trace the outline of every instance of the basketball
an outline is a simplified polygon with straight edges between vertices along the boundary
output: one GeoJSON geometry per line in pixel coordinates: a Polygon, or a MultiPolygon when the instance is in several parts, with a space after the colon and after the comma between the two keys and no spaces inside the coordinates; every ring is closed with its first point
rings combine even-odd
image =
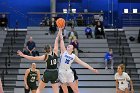
{"type": "Polygon", "coordinates": [[[64,28],[65,26],[65,20],[62,18],[58,18],[60,19],[57,19],[56,23],[58,28],[64,28]]]}

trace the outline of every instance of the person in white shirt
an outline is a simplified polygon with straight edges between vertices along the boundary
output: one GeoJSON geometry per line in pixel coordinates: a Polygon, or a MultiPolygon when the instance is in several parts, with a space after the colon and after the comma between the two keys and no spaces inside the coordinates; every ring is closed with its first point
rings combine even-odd
{"type": "Polygon", "coordinates": [[[66,49],[65,47],[62,34],[60,34],[60,46],[61,52],[60,61],[59,72],[59,76],[58,76],[61,83],[62,83],[61,86],[64,92],[64,93],[68,93],[67,86],[66,84],[68,83],[70,87],[71,87],[74,92],[75,93],[79,93],[78,87],[77,89],[76,86],[74,82],[74,75],[71,69],[70,68],[72,63],[75,62],[76,62],[81,65],[85,67],[86,68],[87,68],[96,73],[98,73],[98,71],[92,67],[90,66],[86,63],[79,59],[76,55],[72,53],[74,48],[73,45],[68,45],[66,49]]]}
{"type": "Polygon", "coordinates": [[[131,89],[131,93],[134,93],[133,84],[131,79],[127,73],[125,71],[124,73],[125,66],[122,64],[120,64],[117,69],[117,73],[115,74],[116,86],[116,93],[129,93],[129,83],[130,81],[131,89]]]}

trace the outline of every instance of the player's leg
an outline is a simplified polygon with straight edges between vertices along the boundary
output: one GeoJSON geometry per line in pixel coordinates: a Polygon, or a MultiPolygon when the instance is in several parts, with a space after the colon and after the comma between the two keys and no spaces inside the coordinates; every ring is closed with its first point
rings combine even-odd
{"type": "Polygon", "coordinates": [[[61,88],[62,86],[63,93],[68,93],[67,85],[66,84],[67,80],[67,76],[66,73],[68,73],[64,71],[66,70],[59,70],[59,79],[61,83],[61,88]]]}
{"type": "Polygon", "coordinates": [[[114,61],[113,59],[109,60],[111,61],[111,69],[113,69],[114,61]]]}
{"type": "Polygon", "coordinates": [[[36,93],[36,90],[32,90],[32,93],[36,93]]]}
{"type": "Polygon", "coordinates": [[[59,90],[58,83],[53,83],[55,84],[51,84],[52,88],[53,88],[53,92],[55,93],[59,93],[59,90]]]}
{"type": "Polygon", "coordinates": [[[119,93],[125,93],[123,91],[119,89],[118,92],[119,93]]]}
{"type": "Polygon", "coordinates": [[[72,70],[71,69],[67,72],[70,72],[67,74],[69,85],[72,89],[74,93],[79,93],[78,87],[77,86],[75,82],[74,84],[74,75],[72,70]]]}
{"type": "Polygon", "coordinates": [[[24,88],[24,92],[27,93],[31,92],[30,91],[30,89],[28,89],[24,88]]]}
{"type": "Polygon", "coordinates": [[[75,83],[74,82],[70,82],[69,85],[72,89],[74,93],[79,93],[79,91],[75,83]]]}
{"type": "Polygon", "coordinates": [[[61,84],[61,85],[63,92],[64,93],[68,93],[68,89],[66,83],[65,83],[61,84]]]}
{"type": "Polygon", "coordinates": [[[37,89],[36,93],[41,93],[41,92],[44,88],[46,85],[46,83],[45,83],[41,80],[37,89]]]}
{"type": "Polygon", "coordinates": [[[106,58],[104,62],[105,62],[105,69],[108,69],[107,62],[108,64],[108,60],[106,58]]]}
{"type": "Polygon", "coordinates": [[[35,85],[32,85],[31,89],[32,93],[36,93],[37,87],[36,83],[35,85]]]}
{"type": "Polygon", "coordinates": [[[129,89],[127,87],[125,90],[125,93],[129,93],[129,89]]]}

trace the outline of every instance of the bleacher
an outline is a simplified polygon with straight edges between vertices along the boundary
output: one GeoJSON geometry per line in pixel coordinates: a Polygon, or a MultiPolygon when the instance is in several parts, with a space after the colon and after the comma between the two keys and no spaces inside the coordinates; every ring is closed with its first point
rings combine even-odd
{"type": "MultiPolygon", "coordinates": [[[[75,27],[75,29],[78,33],[79,37],[79,47],[83,52],[84,53],[79,53],[79,57],[84,61],[91,65],[99,70],[99,74],[96,74],[87,69],[86,69],[78,64],[74,63],[72,65],[76,70],[78,74],[79,78],[79,87],[80,93],[102,93],[115,93],[115,86],[114,75],[114,71],[109,69],[110,70],[105,70],[104,67],[104,55],[107,50],[108,52],[108,47],[107,40],[105,39],[86,39],[86,37],[84,34],[84,27],[75,27]]],[[[39,50],[41,56],[43,53],[44,55],[43,48],[46,43],[50,43],[53,46],[56,35],[45,35],[46,32],[47,34],[48,28],[37,28],[29,27],[28,30],[26,38],[25,42],[26,41],[27,41],[29,36],[32,36],[34,41],[36,42],[37,50],[39,50]]],[[[23,93],[24,90],[23,89],[24,84],[23,81],[23,77],[26,69],[30,67],[30,65],[32,62],[36,62],[37,64],[37,68],[39,68],[41,72],[41,76],[42,75],[45,69],[45,65],[44,61],[30,61],[23,58],[22,58],[18,72],[18,74],[16,82],[16,88],[14,89],[14,93],[23,93]]],[[[42,93],[52,93],[52,90],[49,83],[42,93]]],[[[70,28],[65,28],[69,31],[70,28]]],[[[68,44],[67,42],[66,45],[68,44]]]]}
{"type": "MultiPolygon", "coordinates": [[[[127,37],[128,43],[129,41],[129,46],[131,50],[132,56],[133,56],[135,65],[137,69],[136,68],[138,75],[140,81],[140,45],[137,40],[139,31],[140,28],[138,27],[125,27],[124,30],[125,28],[125,33],[127,37]],[[134,37],[136,39],[134,41],[130,41],[129,37],[130,39],[130,36],[134,37]]],[[[138,82],[137,85],[140,86],[140,82],[138,82]]]]}
{"type": "Polygon", "coordinates": [[[132,31],[135,30],[136,29],[132,28],[130,29],[134,29],[132,30],[129,29],[131,28],[124,28],[122,29],[124,30],[120,31],[116,29],[116,31],[110,31],[106,32],[107,38],[109,44],[109,48],[112,48],[114,53],[113,52],[114,56],[114,66],[118,66],[117,65],[122,63],[125,64],[126,68],[126,72],[129,74],[133,81],[134,85],[135,93],[139,93],[139,89],[140,83],[139,85],[140,80],[138,70],[140,67],[140,66],[138,66],[135,62],[136,59],[134,58],[138,58],[138,56],[140,57],[137,53],[134,53],[134,51],[137,51],[133,49],[131,48],[136,46],[134,45],[132,45],[136,42],[135,40],[132,44],[129,40],[129,37],[132,36],[137,37],[135,36],[139,34],[135,32],[137,31],[132,31]],[[129,33],[128,30],[130,30],[129,33]],[[133,50],[133,53],[132,51],[133,50]]]}
{"type": "Polygon", "coordinates": [[[5,31],[1,31],[0,29],[0,51],[1,53],[1,49],[3,46],[4,40],[6,36],[7,32],[5,31]]]}
{"type": "MultiPolygon", "coordinates": [[[[115,86],[114,73],[115,75],[117,65],[123,62],[125,65],[127,62],[126,68],[127,71],[133,80],[135,93],[139,93],[140,79],[140,48],[139,50],[140,45],[136,41],[129,41],[129,36],[133,36],[137,37],[138,33],[138,28],[131,28],[133,29],[128,28],[124,28],[125,31],[119,31],[119,32],[111,30],[111,29],[106,31],[106,35],[107,39],[87,39],[84,33],[84,28],[86,27],[75,27],[75,29],[78,33],[79,37],[79,47],[83,52],[82,54],[80,51],[79,55],[80,59],[81,59],[86,62],[90,65],[99,70],[99,74],[96,74],[85,68],[76,63],[71,64],[73,68],[75,68],[79,77],[79,87],[80,93],[115,93],[115,86]],[[108,51],[109,47],[113,49],[115,63],[114,64],[114,70],[109,69],[105,71],[104,64],[104,54],[108,51]],[[121,44],[120,46],[120,42],[121,40],[121,44]],[[122,47],[124,48],[122,51],[122,47]]],[[[4,89],[5,93],[24,93],[24,84],[23,77],[27,68],[29,68],[31,63],[34,62],[37,64],[37,68],[41,71],[41,77],[45,69],[45,64],[47,64],[43,61],[30,61],[26,59],[20,57],[15,54],[18,49],[22,50],[28,40],[29,36],[32,36],[34,41],[36,42],[37,50],[39,51],[40,55],[44,54],[43,48],[44,49],[44,44],[50,44],[53,46],[55,38],[57,33],[54,35],[46,35],[46,33],[49,33],[49,28],[45,27],[28,27],[27,36],[25,31],[18,32],[20,37],[16,37],[16,42],[17,43],[13,44],[13,49],[14,53],[11,57],[11,61],[10,65],[7,70],[8,74],[5,73],[5,84],[4,89]]],[[[2,50],[0,56],[1,67],[0,72],[4,68],[5,60],[5,56],[7,56],[7,48],[9,44],[11,44],[10,38],[13,33],[14,32],[7,32],[4,38],[4,35],[1,35],[1,39],[3,36],[3,43],[2,50]]],[[[52,89],[50,83],[49,83],[42,92],[43,93],[52,93],[52,89]]],[[[65,28],[69,31],[70,31],[70,27],[65,28]]],[[[66,46],[69,43],[65,43],[66,46]]]]}

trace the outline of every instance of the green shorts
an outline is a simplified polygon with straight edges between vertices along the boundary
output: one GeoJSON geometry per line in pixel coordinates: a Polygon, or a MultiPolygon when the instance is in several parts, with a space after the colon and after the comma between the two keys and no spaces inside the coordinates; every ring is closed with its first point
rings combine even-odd
{"type": "Polygon", "coordinates": [[[27,83],[27,84],[29,88],[29,91],[31,89],[32,90],[36,90],[37,88],[37,87],[36,83],[27,83]]]}
{"type": "Polygon", "coordinates": [[[54,83],[58,83],[58,71],[56,70],[46,70],[43,75],[42,80],[44,83],[48,83],[49,81],[53,84],[54,83]]]}

